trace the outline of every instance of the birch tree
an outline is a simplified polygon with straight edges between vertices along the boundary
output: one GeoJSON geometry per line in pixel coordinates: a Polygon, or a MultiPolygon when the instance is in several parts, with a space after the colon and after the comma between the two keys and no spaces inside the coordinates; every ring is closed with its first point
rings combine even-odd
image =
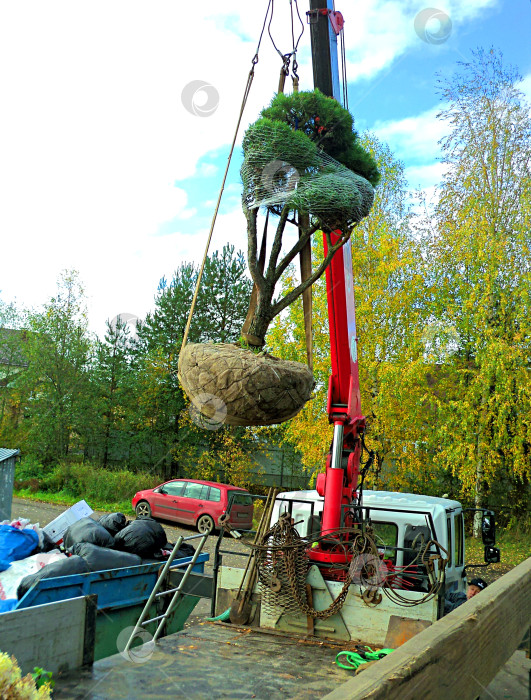
{"type": "MultiPolygon", "coordinates": [[[[439,116],[448,123],[449,132],[442,142],[446,172],[435,214],[436,234],[430,252],[433,274],[432,281],[436,289],[434,312],[440,328],[453,328],[454,346],[446,360],[447,368],[444,391],[438,391],[441,461],[460,478],[464,492],[473,495],[476,508],[487,506],[489,486],[506,474],[513,481],[514,500],[525,498],[530,472],[531,405],[530,376],[530,277],[531,123],[529,109],[517,87],[520,77],[515,69],[504,65],[501,53],[479,49],[450,80],[440,81],[439,88],[444,107],[439,116]]],[[[480,514],[476,514],[474,530],[477,537],[480,527],[480,514]]]]}

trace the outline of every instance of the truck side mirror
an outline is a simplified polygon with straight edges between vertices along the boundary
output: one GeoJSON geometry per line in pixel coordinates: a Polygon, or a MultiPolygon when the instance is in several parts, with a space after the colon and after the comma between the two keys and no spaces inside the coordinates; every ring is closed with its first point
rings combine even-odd
{"type": "Polygon", "coordinates": [[[484,560],[487,564],[500,563],[500,551],[498,548],[491,546],[485,546],[484,553],[484,560]]]}
{"type": "Polygon", "coordinates": [[[495,523],[494,512],[490,511],[484,511],[482,518],[482,541],[484,545],[489,546],[493,546],[496,540],[495,531],[495,523]]]}

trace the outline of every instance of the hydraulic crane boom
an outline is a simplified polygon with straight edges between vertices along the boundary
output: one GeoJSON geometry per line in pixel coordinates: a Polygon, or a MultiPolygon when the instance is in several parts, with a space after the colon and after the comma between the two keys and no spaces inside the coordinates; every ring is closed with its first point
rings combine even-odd
{"type": "MultiPolygon", "coordinates": [[[[324,498],[321,533],[326,534],[353,523],[349,507],[356,493],[361,455],[361,438],[366,422],[361,410],[351,245],[350,240],[336,252],[326,273],[332,373],[329,382],[327,407],[330,421],[334,426],[332,447],[327,459],[326,472],[318,477],[317,490],[324,498]]],[[[314,80],[314,86],[330,97],[339,98],[339,83],[337,61],[337,24],[332,0],[310,0],[310,23],[314,80]]],[[[345,555],[332,552],[324,543],[310,551],[310,557],[315,561],[324,565],[338,562],[338,556],[344,560],[345,555]]],[[[332,233],[332,244],[338,238],[332,233]]],[[[327,245],[325,236],[324,242],[326,255],[327,245]]]]}

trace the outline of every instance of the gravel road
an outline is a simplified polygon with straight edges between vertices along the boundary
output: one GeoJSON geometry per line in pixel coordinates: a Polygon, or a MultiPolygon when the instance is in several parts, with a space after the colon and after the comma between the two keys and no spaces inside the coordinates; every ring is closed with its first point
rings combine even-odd
{"type": "MultiPolygon", "coordinates": [[[[33,523],[39,523],[42,528],[66,510],[68,506],[64,506],[24,499],[14,497],[12,508],[12,518],[28,518],[33,523]]],[[[240,555],[249,553],[249,548],[240,541],[225,535],[221,549],[230,552],[223,555],[223,564],[240,568],[244,568],[246,564],[246,557],[240,555]]],[[[159,520],[165,531],[169,542],[175,543],[179,536],[189,537],[198,534],[196,530],[190,526],[170,524],[166,521],[159,520]]],[[[201,599],[194,610],[194,615],[189,618],[186,627],[195,624],[210,613],[210,600],[201,599]]],[[[211,555],[205,566],[205,572],[211,574],[214,560],[214,550],[217,540],[217,534],[208,538],[203,551],[211,555]]],[[[99,517],[105,513],[104,511],[95,511],[92,517],[99,517]]],[[[190,543],[196,547],[198,540],[191,540],[190,543]]]]}

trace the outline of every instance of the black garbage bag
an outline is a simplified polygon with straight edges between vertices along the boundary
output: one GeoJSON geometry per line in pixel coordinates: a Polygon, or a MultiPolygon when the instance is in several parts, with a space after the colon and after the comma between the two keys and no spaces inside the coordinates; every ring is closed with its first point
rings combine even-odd
{"type": "Polygon", "coordinates": [[[89,570],[88,566],[84,559],[79,556],[72,556],[67,559],[63,559],[50,563],[44,567],[37,573],[24,577],[17,588],[17,598],[21,599],[30,588],[41,579],[58,577],[77,574],[87,573],[89,570]]]}
{"type": "Polygon", "coordinates": [[[82,557],[87,564],[90,571],[98,571],[136,566],[142,565],[142,559],[135,554],[123,551],[118,551],[85,542],[76,544],[69,550],[75,555],[82,557]]]}
{"type": "Polygon", "coordinates": [[[147,558],[151,557],[166,544],[167,539],[164,531],[161,525],[153,519],[144,518],[133,521],[115,536],[115,549],[134,553],[143,558],[147,558]]]}
{"type": "Polygon", "coordinates": [[[64,545],[67,550],[79,543],[88,542],[103,547],[114,547],[114,539],[104,526],[89,517],[85,517],[77,521],[68,528],[64,536],[64,545]]]}
{"type": "MultiPolygon", "coordinates": [[[[179,557],[191,557],[195,554],[195,549],[193,545],[189,544],[190,543],[183,542],[180,546],[179,550],[176,556],[179,557]]],[[[173,546],[170,548],[173,549],[173,546]]]]}
{"type": "Polygon", "coordinates": [[[43,529],[43,543],[41,547],[41,551],[46,553],[54,549],[59,549],[59,547],[43,529]]]}
{"type": "Polygon", "coordinates": [[[122,513],[112,513],[110,514],[106,514],[99,518],[98,523],[104,527],[112,536],[114,536],[128,525],[126,516],[122,513]]]}
{"type": "MultiPolygon", "coordinates": [[[[150,557],[142,558],[142,563],[145,564],[159,563],[163,563],[169,558],[169,554],[164,554],[161,552],[157,552],[150,557]]],[[[189,558],[193,556],[193,553],[191,554],[186,550],[179,549],[176,554],[174,558],[173,562],[177,562],[180,558],[189,558]]],[[[173,547],[169,548],[173,550],[173,547]]]]}

